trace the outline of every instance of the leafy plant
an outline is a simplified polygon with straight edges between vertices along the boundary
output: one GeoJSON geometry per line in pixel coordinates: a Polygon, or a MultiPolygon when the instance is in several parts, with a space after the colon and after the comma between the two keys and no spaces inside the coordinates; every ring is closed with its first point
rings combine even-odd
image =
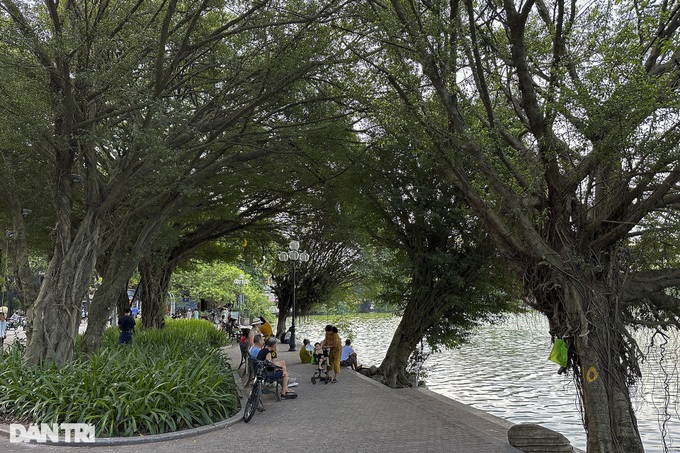
{"type": "Polygon", "coordinates": [[[238,411],[237,389],[225,357],[217,349],[227,341],[223,334],[207,322],[195,320],[168,321],[166,329],[136,332],[133,345],[118,346],[116,329],[108,329],[105,334],[104,347],[97,353],[89,356],[83,355],[60,369],[22,365],[21,349],[16,348],[0,356],[0,414],[35,423],[92,423],[95,427],[97,436],[130,436],[168,432],[213,423],[229,417],[238,411]]]}

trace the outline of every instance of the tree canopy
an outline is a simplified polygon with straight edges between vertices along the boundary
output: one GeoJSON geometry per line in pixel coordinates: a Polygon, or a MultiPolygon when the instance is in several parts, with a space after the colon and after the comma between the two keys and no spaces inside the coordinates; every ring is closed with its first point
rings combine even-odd
{"type": "MultiPolygon", "coordinates": [[[[455,344],[474,323],[502,309],[514,286],[507,270],[513,270],[525,302],[548,317],[551,337],[565,339],[569,350],[568,367],[580,391],[590,453],[642,451],[629,389],[639,376],[640,348],[628,330],[639,326],[662,330],[680,327],[677,211],[680,199],[679,3],[541,0],[487,2],[426,0],[208,2],[166,1],[73,2],[0,0],[0,187],[3,221],[12,224],[15,272],[30,301],[31,329],[25,360],[62,364],[72,356],[81,302],[96,269],[104,280],[93,303],[103,317],[136,268],[161,299],[175,269],[216,240],[257,237],[272,256],[271,242],[305,234],[313,265],[299,276],[305,303],[323,302],[335,287],[357,280],[352,263],[369,250],[390,266],[392,290],[415,327],[394,336],[401,357],[424,335],[435,344],[455,344]],[[33,283],[29,249],[50,259],[40,293],[33,283]]],[[[289,269],[276,268],[280,303],[285,304],[289,269]]],[[[403,359],[384,364],[394,384],[403,359]]]]}
{"type": "Polygon", "coordinates": [[[569,366],[581,392],[590,452],[643,451],[630,402],[629,387],[639,374],[637,345],[626,329],[631,325],[677,326],[680,304],[667,289],[678,285],[678,269],[642,266],[628,252],[646,219],[662,220],[669,210],[678,209],[678,152],[677,33],[679,9],[666,2],[629,3],[542,1],[484,3],[462,2],[417,2],[405,0],[386,3],[367,1],[362,10],[362,31],[373,39],[362,55],[381,85],[398,94],[448,172],[448,182],[458,188],[505,258],[518,272],[523,281],[525,300],[549,318],[551,335],[566,339],[570,352],[569,366]]]}
{"type": "Polygon", "coordinates": [[[14,109],[15,123],[40,123],[21,137],[33,151],[42,153],[53,179],[51,184],[56,215],[55,246],[43,285],[46,289],[36,300],[31,321],[39,335],[30,338],[26,356],[29,361],[49,360],[59,364],[71,357],[81,300],[100,254],[117,258],[108,278],[123,282],[143,252],[154,242],[166,219],[207,179],[274,154],[293,159],[300,154],[294,145],[305,138],[298,126],[308,114],[318,121],[320,113],[309,105],[332,96],[332,87],[320,73],[329,60],[334,62],[342,47],[329,47],[335,37],[321,20],[334,11],[335,2],[321,5],[300,3],[298,11],[276,2],[247,3],[199,2],[127,2],[86,4],[49,1],[41,3],[1,1],[5,67],[13,69],[16,85],[31,84],[43,114],[33,121],[34,110],[14,109]],[[45,318],[55,325],[55,333],[48,333],[41,327],[45,318]],[[123,250],[113,250],[125,241],[133,243],[123,250]]]}

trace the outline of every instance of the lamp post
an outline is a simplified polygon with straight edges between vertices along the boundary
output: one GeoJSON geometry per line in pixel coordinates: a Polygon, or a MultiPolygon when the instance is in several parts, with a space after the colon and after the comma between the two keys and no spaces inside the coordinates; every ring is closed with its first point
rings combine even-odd
{"type": "Polygon", "coordinates": [[[295,351],[296,349],[295,329],[296,303],[296,265],[297,261],[304,262],[302,263],[309,261],[310,257],[306,252],[299,252],[299,241],[291,241],[289,245],[289,252],[281,252],[277,255],[280,261],[285,262],[289,260],[292,261],[293,266],[293,271],[292,275],[293,279],[292,306],[292,322],[290,330],[291,334],[289,342],[289,351],[295,351]]]}
{"type": "Polygon", "coordinates": [[[242,289],[243,285],[247,285],[250,280],[246,279],[244,274],[240,274],[238,278],[234,280],[235,284],[239,285],[239,292],[237,301],[238,317],[238,322],[240,326],[241,320],[241,309],[243,300],[243,296],[242,289]]]}

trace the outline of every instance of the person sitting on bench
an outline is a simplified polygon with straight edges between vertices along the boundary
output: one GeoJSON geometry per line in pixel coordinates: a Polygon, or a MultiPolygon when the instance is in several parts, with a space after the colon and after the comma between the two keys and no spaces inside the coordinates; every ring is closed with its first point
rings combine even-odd
{"type": "Polygon", "coordinates": [[[249,352],[252,358],[256,359],[259,353],[263,348],[265,343],[265,341],[262,335],[257,333],[254,337],[254,343],[249,352]]]}
{"type": "Polygon", "coordinates": [[[297,397],[296,393],[288,389],[288,376],[285,361],[281,360],[272,361],[271,353],[275,348],[277,342],[276,338],[272,336],[265,342],[265,347],[260,350],[257,356],[257,361],[267,361],[272,363],[278,368],[272,374],[268,374],[269,379],[276,379],[281,378],[281,382],[282,392],[281,397],[285,399],[293,399],[297,397]]]}

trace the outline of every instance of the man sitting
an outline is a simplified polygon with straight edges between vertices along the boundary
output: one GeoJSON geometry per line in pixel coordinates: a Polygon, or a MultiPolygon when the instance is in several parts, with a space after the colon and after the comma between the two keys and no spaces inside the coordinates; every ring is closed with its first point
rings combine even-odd
{"type": "Polygon", "coordinates": [[[272,361],[271,353],[275,348],[277,340],[275,337],[271,337],[265,342],[265,347],[260,350],[257,356],[257,360],[262,361],[268,361],[274,364],[278,368],[273,373],[269,374],[268,378],[276,379],[280,377],[281,379],[282,392],[281,397],[285,399],[293,399],[297,397],[297,394],[288,389],[288,376],[285,361],[281,360],[272,361]]]}
{"type": "Polygon", "coordinates": [[[346,338],[345,344],[342,348],[340,364],[342,366],[349,367],[353,370],[357,370],[357,355],[351,346],[351,340],[346,338]]]}
{"type": "Polygon", "coordinates": [[[257,359],[259,353],[263,347],[265,343],[263,335],[259,334],[255,334],[253,340],[254,344],[253,345],[250,349],[250,354],[252,358],[257,359]]]}

